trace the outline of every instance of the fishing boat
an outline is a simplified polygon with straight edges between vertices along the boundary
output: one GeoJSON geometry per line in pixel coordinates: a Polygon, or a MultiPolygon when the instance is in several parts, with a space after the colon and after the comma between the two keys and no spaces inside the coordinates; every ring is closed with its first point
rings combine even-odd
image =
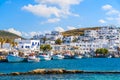
{"type": "Polygon", "coordinates": [[[51,60],[51,56],[48,54],[42,53],[41,52],[39,56],[40,60],[51,60]]]}
{"type": "Polygon", "coordinates": [[[83,58],[90,58],[92,56],[89,54],[85,54],[84,53],[83,58]]]}
{"type": "Polygon", "coordinates": [[[72,57],[72,55],[68,53],[67,53],[65,54],[64,55],[64,59],[71,59],[72,57]]]}
{"type": "Polygon", "coordinates": [[[39,62],[40,60],[40,58],[37,58],[34,54],[30,54],[27,59],[28,62],[39,62]]]}
{"type": "Polygon", "coordinates": [[[74,59],[80,59],[84,56],[81,55],[74,55],[74,59]]]}
{"type": "Polygon", "coordinates": [[[52,59],[64,59],[64,56],[60,54],[56,54],[52,56],[52,59]]]}
{"type": "Polygon", "coordinates": [[[9,52],[8,56],[7,57],[7,61],[10,62],[20,62],[24,61],[25,58],[19,56],[19,54],[16,50],[15,52],[9,52]]]}

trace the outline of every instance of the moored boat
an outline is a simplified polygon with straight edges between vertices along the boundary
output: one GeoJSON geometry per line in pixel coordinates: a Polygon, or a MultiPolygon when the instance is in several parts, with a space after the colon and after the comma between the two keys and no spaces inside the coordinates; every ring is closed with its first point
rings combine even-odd
{"type": "Polygon", "coordinates": [[[37,58],[34,54],[30,54],[27,59],[28,62],[39,62],[40,60],[40,58],[37,58]]]}
{"type": "Polygon", "coordinates": [[[56,54],[52,56],[52,59],[64,59],[64,56],[60,54],[56,54]]]}
{"type": "Polygon", "coordinates": [[[64,55],[64,59],[71,59],[72,57],[72,55],[68,53],[67,53],[65,54],[64,55]]]}
{"type": "Polygon", "coordinates": [[[76,59],[80,59],[84,56],[80,55],[75,55],[74,58],[76,59]]]}
{"type": "Polygon", "coordinates": [[[39,56],[40,60],[51,60],[51,56],[48,54],[40,54],[39,56]]]}
{"type": "Polygon", "coordinates": [[[9,52],[8,56],[7,57],[8,62],[20,62],[24,61],[25,58],[19,56],[18,53],[19,52],[9,52]]]}

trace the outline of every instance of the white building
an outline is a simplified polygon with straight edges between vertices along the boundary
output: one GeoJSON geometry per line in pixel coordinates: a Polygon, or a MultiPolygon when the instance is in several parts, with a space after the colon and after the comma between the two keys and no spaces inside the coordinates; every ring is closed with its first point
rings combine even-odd
{"type": "Polygon", "coordinates": [[[63,39],[65,45],[66,43],[66,45],[72,42],[75,38],[74,36],[67,36],[69,37],[64,37],[63,39]]]}
{"type": "Polygon", "coordinates": [[[24,49],[35,50],[39,50],[40,46],[40,40],[22,40],[18,39],[20,40],[16,39],[15,38],[15,42],[19,43],[18,44],[18,49],[24,49]]]}
{"type": "Polygon", "coordinates": [[[41,34],[42,35],[34,35],[33,38],[35,40],[39,40],[45,37],[45,36],[41,34]]]}
{"type": "Polygon", "coordinates": [[[10,50],[12,48],[10,44],[11,43],[4,43],[2,46],[2,48],[10,50]]]}
{"type": "Polygon", "coordinates": [[[55,41],[48,40],[44,42],[46,43],[44,44],[48,44],[53,45],[55,44],[55,41]]]}
{"type": "Polygon", "coordinates": [[[98,35],[97,30],[85,30],[84,32],[84,36],[91,37],[97,37],[98,35]]]}

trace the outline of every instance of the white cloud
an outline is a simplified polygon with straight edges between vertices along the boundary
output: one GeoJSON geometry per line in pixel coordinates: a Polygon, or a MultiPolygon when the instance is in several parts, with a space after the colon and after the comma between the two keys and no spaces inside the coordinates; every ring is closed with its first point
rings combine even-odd
{"type": "Polygon", "coordinates": [[[102,23],[106,23],[106,21],[102,19],[100,19],[99,22],[102,23]]]}
{"type": "Polygon", "coordinates": [[[106,10],[111,10],[112,8],[112,6],[108,4],[101,7],[103,8],[101,9],[106,10]]]}
{"type": "Polygon", "coordinates": [[[10,28],[5,31],[7,31],[13,33],[17,35],[22,36],[22,33],[21,32],[14,29],[14,28],[10,28]]]}
{"type": "Polygon", "coordinates": [[[34,0],[39,3],[50,4],[55,4],[60,6],[61,7],[73,5],[78,4],[82,1],[84,0],[34,0]]]}
{"type": "MultiPolygon", "coordinates": [[[[108,4],[103,6],[102,5],[102,9],[106,11],[105,15],[106,13],[106,18],[104,18],[108,21],[106,22],[110,21],[114,21],[118,24],[120,24],[120,11],[116,9],[112,6],[108,4]]],[[[104,21],[100,21],[103,22],[104,24],[104,21]]]]}
{"type": "Polygon", "coordinates": [[[102,9],[107,11],[106,14],[109,15],[115,15],[120,13],[119,11],[115,9],[110,5],[107,4],[107,5],[102,6],[102,9]]]}
{"type": "Polygon", "coordinates": [[[47,18],[48,18],[48,22],[52,22],[51,23],[56,21],[60,21],[57,19],[60,18],[58,19],[63,18],[67,16],[72,16],[70,15],[75,16],[79,16],[79,15],[70,11],[72,5],[76,5],[80,4],[80,2],[84,1],[82,0],[35,0],[36,4],[35,5],[29,4],[22,7],[22,10],[25,10],[34,14],[34,15],[41,16],[47,18]],[[52,20],[50,19],[53,18],[52,20]]]}
{"type": "Polygon", "coordinates": [[[39,35],[41,33],[37,32],[31,32],[29,33],[31,37],[35,35],[39,35]]]}
{"type": "Polygon", "coordinates": [[[70,30],[77,29],[75,27],[71,26],[67,26],[67,29],[70,30]]]}
{"type": "Polygon", "coordinates": [[[42,32],[37,32],[33,31],[31,32],[27,32],[29,33],[23,32],[22,31],[22,35],[25,37],[29,37],[30,38],[34,36],[35,35],[40,35],[41,33],[42,32]]]}
{"type": "Polygon", "coordinates": [[[23,6],[22,9],[25,10],[26,10],[36,15],[46,17],[51,17],[53,15],[56,17],[60,17],[60,15],[61,11],[55,7],[48,7],[48,6],[43,4],[33,5],[29,4],[28,6],[23,6]]]}
{"type": "Polygon", "coordinates": [[[25,37],[30,37],[30,35],[28,33],[24,32],[22,32],[22,35],[25,37]]]}
{"type": "Polygon", "coordinates": [[[110,15],[114,15],[119,14],[119,11],[114,9],[110,10],[105,14],[110,15]]]}
{"type": "Polygon", "coordinates": [[[27,32],[21,32],[17,30],[16,30],[13,28],[8,28],[10,29],[6,29],[4,30],[18,35],[26,38],[30,38],[34,36],[34,35],[38,35],[42,33],[40,31],[36,32],[37,31],[27,32]]]}
{"type": "Polygon", "coordinates": [[[61,27],[56,27],[55,30],[60,32],[64,32],[65,30],[61,27]]]}

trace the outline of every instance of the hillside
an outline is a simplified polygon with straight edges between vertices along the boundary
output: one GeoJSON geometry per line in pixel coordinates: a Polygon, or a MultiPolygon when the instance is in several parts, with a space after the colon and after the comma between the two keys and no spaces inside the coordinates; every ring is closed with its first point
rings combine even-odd
{"type": "Polygon", "coordinates": [[[8,32],[3,30],[0,30],[0,38],[6,38],[13,39],[18,38],[22,38],[22,37],[17,35],[13,33],[8,32]]]}
{"type": "Polygon", "coordinates": [[[93,27],[91,28],[82,28],[70,30],[63,32],[62,31],[63,36],[72,36],[83,35],[85,30],[97,30],[101,27],[93,27]]]}

